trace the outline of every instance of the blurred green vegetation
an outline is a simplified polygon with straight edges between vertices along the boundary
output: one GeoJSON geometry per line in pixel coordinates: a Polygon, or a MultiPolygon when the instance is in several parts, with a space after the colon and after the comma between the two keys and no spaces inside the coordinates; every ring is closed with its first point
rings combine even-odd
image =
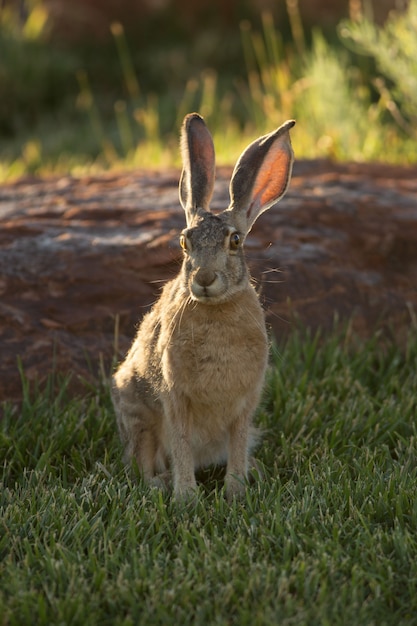
{"type": "Polygon", "coordinates": [[[232,163],[249,140],[278,126],[289,117],[299,122],[292,138],[297,157],[388,161],[407,164],[417,162],[417,0],[412,0],[405,14],[392,14],[384,26],[377,26],[369,19],[341,22],[334,33],[305,32],[295,3],[286,23],[278,26],[268,13],[252,23],[244,19],[232,33],[208,24],[206,30],[193,37],[171,16],[145,23],[134,37],[126,32],[120,23],[113,23],[109,40],[68,44],[52,36],[47,12],[41,0],[27,0],[24,21],[14,9],[0,8],[0,181],[25,174],[74,173],[114,168],[178,166],[177,136],[183,114],[195,109],[203,114],[213,132],[219,163],[232,163]]]}

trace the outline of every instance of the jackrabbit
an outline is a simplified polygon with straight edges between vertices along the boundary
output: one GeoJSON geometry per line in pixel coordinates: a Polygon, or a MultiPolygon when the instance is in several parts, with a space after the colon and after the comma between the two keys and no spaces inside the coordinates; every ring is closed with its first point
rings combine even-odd
{"type": "Polygon", "coordinates": [[[113,377],[113,397],[120,435],[125,448],[126,462],[135,459],[145,482],[159,484],[172,475],[175,497],[186,497],[196,489],[195,470],[213,464],[226,464],[225,488],[228,499],[243,494],[256,432],[252,425],[252,418],[260,398],[268,357],[268,343],[263,311],[250,278],[243,254],[244,240],[258,216],[279,200],[287,190],[291,175],[293,156],[289,133],[295,122],[287,121],[280,128],[250,144],[239,158],[231,178],[229,207],[219,214],[210,213],[209,206],[214,184],[215,160],[213,141],[202,117],[193,112],[184,118],[181,135],[183,169],[179,186],[180,201],[185,213],[187,226],[179,236],[184,258],[180,273],[164,286],[160,298],[143,320],[130,350],[113,377]]]}

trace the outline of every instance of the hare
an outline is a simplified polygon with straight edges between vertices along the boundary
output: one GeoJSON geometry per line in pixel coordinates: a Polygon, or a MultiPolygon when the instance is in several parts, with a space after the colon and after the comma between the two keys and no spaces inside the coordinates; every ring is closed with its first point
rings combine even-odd
{"type": "Polygon", "coordinates": [[[193,112],[185,117],[181,133],[182,173],[179,186],[180,202],[185,212],[186,227],[179,236],[184,255],[180,274],[164,286],[159,299],[144,317],[132,346],[113,378],[112,392],[120,436],[125,448],[126,461],[135,460],[144,480],[159,485],[172,476],[174,497],[187,498],[196,488],[195,470],[213,464],[226,464],[225,489],[228,500],[243,493],[251,459],[250,453],[256,441],[256,430],[252,425],[252,418],[259,401],[268,360],[268,342],[263,310],[250,279],[243,252],[245,238],[258,216],[279,200],[287,190],[291,176],[293,157],[289,133],[295,122],[288,121],[275,131],[254,141],[240,156],[231,178],[229,207],[217,214],[211,213],[209,207],[215,176],[215,159],[213,141],[202,117],[193,112]]]}

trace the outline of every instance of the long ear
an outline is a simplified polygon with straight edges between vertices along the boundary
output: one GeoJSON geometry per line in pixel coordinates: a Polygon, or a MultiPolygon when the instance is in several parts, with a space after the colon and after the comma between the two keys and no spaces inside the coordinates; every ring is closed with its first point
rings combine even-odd
{"type": "Polygon", "coordinates": [[[181,133],[181,149],[183,168],[179,186],[179,195],[181,204],[186,212],[187,224],[189,224],[197,209],[201,208],[208,210],[210,200],[213,192],[215,173],[215,157],[213,141],[211,136],[202,117],[195,112],[184,117],[181,133]]]}
{"type": "Polygon", "coordinates": [[[245,149],[235,166],[230,185],[231,202],[229,210],[232,211],[237,227],[244,233],[248,232],[259,215],[268,209],[284,195],[288,187],[292,171],[293,155],[289,132],[296,122],[292,120],[286,122],[275,131],[256,140],[245,149]]]}

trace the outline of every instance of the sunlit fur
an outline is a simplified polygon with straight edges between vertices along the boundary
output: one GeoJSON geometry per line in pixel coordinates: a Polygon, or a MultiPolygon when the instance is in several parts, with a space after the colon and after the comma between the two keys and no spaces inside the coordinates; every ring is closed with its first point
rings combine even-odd
{"type": "MultiPolygon", "coordinates": [[[[249,190],[243,199],[216,216],[210,213],[208,205],[213,189],[214,152],[211,137],[202,119],[195,113],[185,118],[182,134],[182,152],[184,169],[180,185],[180,198],[186,214],[187,228],[182,232],[183,264],[177,277],[165,285],[159,299],[143,319],[131,349],[113,377],[113,397],[120,434],[128,464],[134,459],[145,481],[160,485],[171,476],[176,497],[186,497],[196,489],[195,470],[211,464],[226,464],[226,492],[229,499],[242,494],[251,460],[250,454],[256,439],[256,430],[252,425],[252,418],[261,394],[268,357],[268,343],[263,312],[248,273],[242,247],[246,235],[257,215],[265,210],[265,204],[258,204],[260,186],[270,184],[261,164],[265,159],[270,172],[275,157],[279,162],[278,174],[287,180],[274,181],[273,189],[280,188],[280,198],[287,188],[293,159],[288,130],[294,123],[288,123],[267,137],[260,140],[258,151],[252,143],[246,160],[245,151],[239,161],[239,177],[247,170],[249,190]],[[197,197],[207,205],[197,206],[197,197]],[[256,198],[250,192],[250,188],[256,189],[256,198]]],[[[271,205],[273,198],[265,186],[261,189],[263,201],[271,205]]],[[[231,195],[239,196],[232,176],[231,195]]]]}

